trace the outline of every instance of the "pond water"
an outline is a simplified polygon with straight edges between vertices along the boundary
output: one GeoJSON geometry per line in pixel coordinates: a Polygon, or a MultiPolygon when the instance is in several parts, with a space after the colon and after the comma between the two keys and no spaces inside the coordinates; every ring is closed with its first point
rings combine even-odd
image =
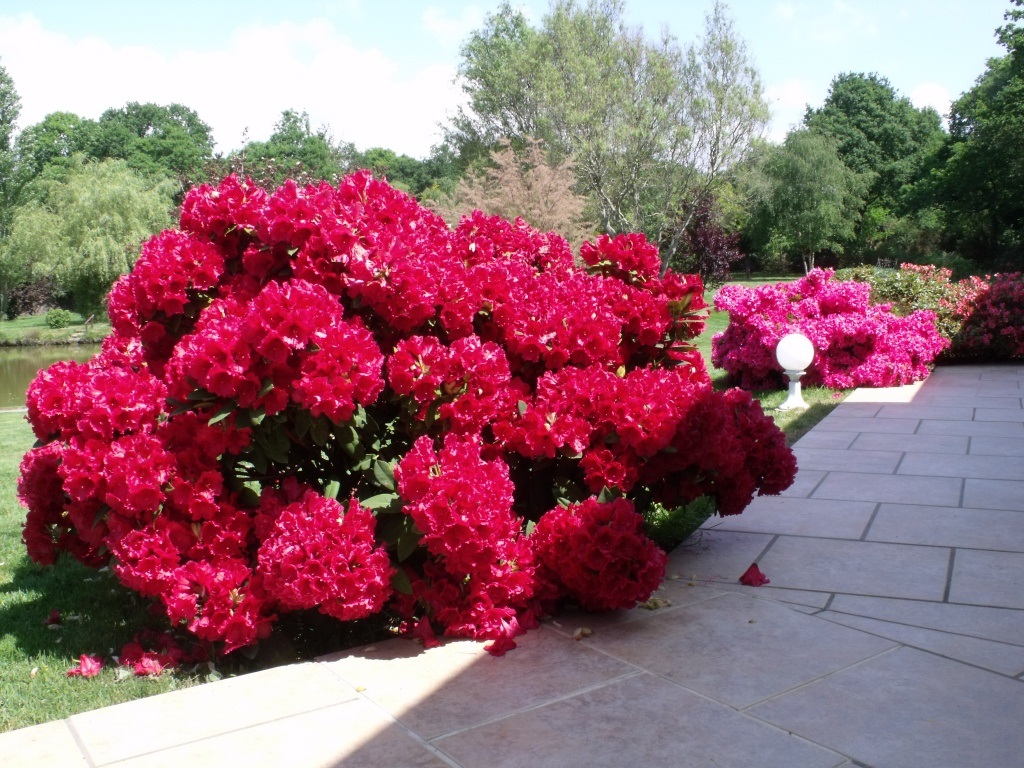
{"type": "Polygon", "coordinates": [[[65,345],[63,346],[42,346],[8,347],[0,348],[0,408],[21,407],[25,405],[26,390],[39,371],[58,361],[65,360],[86,361],[99,351],[99,345],[65,345]]]}

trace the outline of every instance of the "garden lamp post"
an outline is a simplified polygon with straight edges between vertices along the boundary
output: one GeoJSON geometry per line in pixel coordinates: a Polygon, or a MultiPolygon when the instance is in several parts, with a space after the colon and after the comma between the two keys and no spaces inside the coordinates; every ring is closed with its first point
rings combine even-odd
{"type": "Polygon", "coordinates": [[[789,380],[788,396],[786,400],[778,406],[777,410],[786,410],[805,409],[809,406],[802,398],[800,379],[814,358],[814,347],[810,340],[801,333],[790,333],[781,339],[776,348],[776,358],[789,380]]]}

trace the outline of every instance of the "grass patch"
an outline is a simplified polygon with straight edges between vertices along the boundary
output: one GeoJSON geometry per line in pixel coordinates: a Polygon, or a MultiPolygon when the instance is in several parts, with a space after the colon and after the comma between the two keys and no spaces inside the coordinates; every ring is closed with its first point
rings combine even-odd
{"type": "Polygon", "coordinates": [[[24,512],[16,498],[17,475],[21,457],[33,444],[33,435],[22,413],[0,413],[0,731],[32,725],[85,711],[195,684],[198,676],[166,675],[153,679],[130,677],[119,679],[116,669],[106,667],[96,679],[68,678],[66,672],[84,652],[107,656],[118,651],[149,618],[146,607],[135,594],[121,587],[110,573],[86,568],[70,558],[62,558],[55,567],[44,568],[29,561],[20,538],[24,512]],[[43,623],[53,609],[60,611],[65,620],[53,629],[43,623]]]}
{"type": "Polygon", "coordinates": [[[45,313],[36,315],[21,317],[11,320],[0,320],[0,346],[16,346],[49,345],[81,343],[100,343],[112,330],[106,315],[96,315],[92,322],[86,323],[87,318],[77,313],[71,313],[71,321],[67,327],[55,329],[48,326],[45,313]]]}

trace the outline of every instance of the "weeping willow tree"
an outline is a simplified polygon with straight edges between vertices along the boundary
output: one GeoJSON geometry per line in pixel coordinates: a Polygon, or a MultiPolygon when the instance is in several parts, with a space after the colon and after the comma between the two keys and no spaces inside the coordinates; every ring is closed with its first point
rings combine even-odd
{"type": "Polygon", "coordinates": [[[52,277],[61,293],[71,297],[74,307],[84,314],[98,310],[115,279],[130,271],[142,241],[170,225],[177,184],[166,177],[143,176],[133,171],[121,160],[88,161],[78,158],[54,176],[37,180],[30,199],[15,210],[4,249],[4,260],[18,265],[33,279],[52,277]]]}

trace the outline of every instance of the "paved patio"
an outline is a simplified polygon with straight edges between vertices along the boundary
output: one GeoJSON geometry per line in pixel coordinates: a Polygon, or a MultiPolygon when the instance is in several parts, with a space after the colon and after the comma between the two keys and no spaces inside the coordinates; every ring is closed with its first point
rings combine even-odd
{"type": "Polygon", "coordinates": [[[714,520],[673,554],[661,595],[671,606],[599,616],[569,613],[520,639],[520,648],[499,659],[490,658],[476,642],[453,642],[429,652],[402,638],[324,658],[103,709],[0,735],[2,766],[457,766],[491,768],[506,766],[704,766],[748,768],[1019,766],[1024,753],[1024,366],[940,367],[922,386],[857,391],[797,444],[800,474],[784,497],[758,499],[742,516],[714,520]],[[763,588],[742,587],[736,579],[755,560],[772,582],[763,588]],[[589,638],[572,639],[580,626],[593,630],[589,638]]]}

